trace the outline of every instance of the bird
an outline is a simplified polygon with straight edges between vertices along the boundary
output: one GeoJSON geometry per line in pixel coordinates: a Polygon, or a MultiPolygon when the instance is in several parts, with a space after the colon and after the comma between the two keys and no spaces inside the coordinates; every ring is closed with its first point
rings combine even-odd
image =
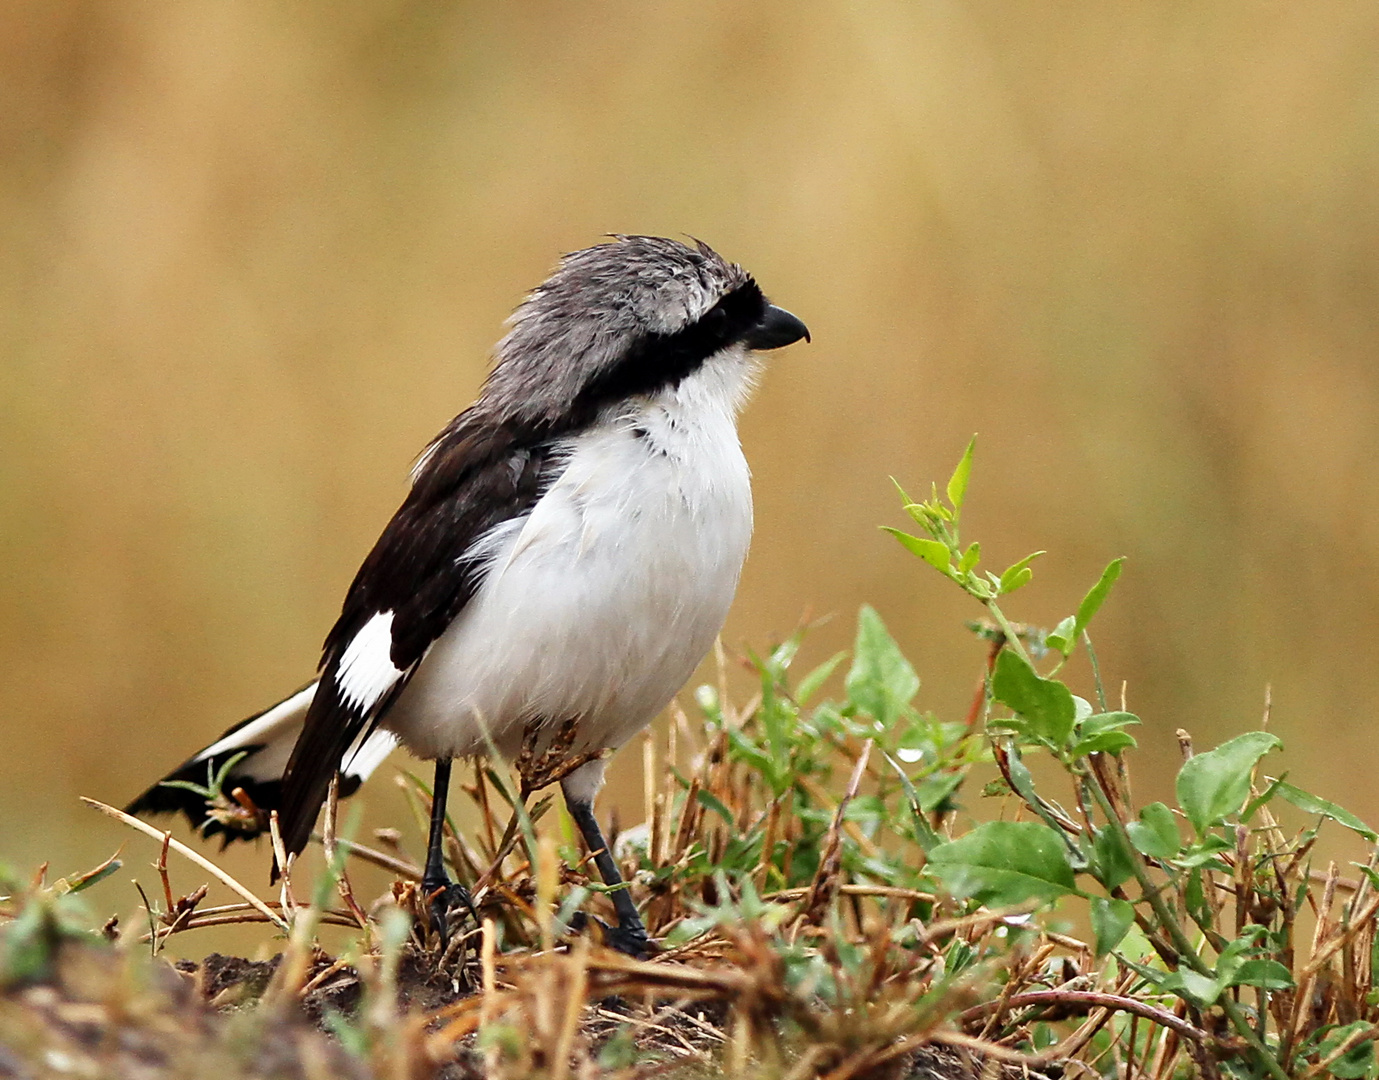
{"type": "MultiPolygon", "coordinates": [[[[517,763],[524,791],[557,782],[606,886],[623,884],[594,812],[607,758],[664,710],[714,644],[734,597],[754,525],[750,476],[736,421],[762,369],[761,353],[811,339],[804,321],[768,300],[752,276],[700,241],[620,234],[566,256],[514,310],[476,401],[447,424],[416,458],[404,499],[358,570],[323,646],[316,681],[234,727],[130,803],[129,813],[183,812],[195,826],[227,843],[264,832],[268,811],[276,809],[285,852],[303,851],[336,774],[343,795],[358,787],[398,743],[435,766],[432,807],[422,888],[443,938],[457,900],[470,901],[445,870],[442,840],[452,761],[496,753],[517,763]]],[[[611,889],[618,925],[605,928],[609,944],[636,957],[654,948],[628,890],[611,889]]]]}

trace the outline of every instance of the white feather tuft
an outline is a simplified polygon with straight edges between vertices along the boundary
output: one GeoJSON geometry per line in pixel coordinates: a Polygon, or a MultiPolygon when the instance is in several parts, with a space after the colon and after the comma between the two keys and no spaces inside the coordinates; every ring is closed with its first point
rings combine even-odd
{"type": "Polygon", "coordinates": [[[342,700],[349,706],[364,714],[372,709],[404,674],[391,662],[393,612],[389,611],[375,614],[355,636],[343,652],[336,675],[336,684],[342,700]]]}

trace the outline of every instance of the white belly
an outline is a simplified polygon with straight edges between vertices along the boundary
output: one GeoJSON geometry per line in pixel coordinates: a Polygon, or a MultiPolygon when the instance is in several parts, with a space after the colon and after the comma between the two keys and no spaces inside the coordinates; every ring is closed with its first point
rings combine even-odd
{"type": "Polygon", "coordinates": [[[493,552],[492,566],[478,592],[431,648],[383,724],[421,757],[453,757],[486,752],[491,744],[508,757],[518,752],[527,724],[557,725],[570,718],[579,720],[577,750],[618,747],[668,704],[712,645],[729,610],[750,538],[752,517],[749,475],[729,408],[684,412],[672,401],[648,407],[641,415],[572,440],[568,467],[527,518],[496,530],[485,541],[493,552]]]}

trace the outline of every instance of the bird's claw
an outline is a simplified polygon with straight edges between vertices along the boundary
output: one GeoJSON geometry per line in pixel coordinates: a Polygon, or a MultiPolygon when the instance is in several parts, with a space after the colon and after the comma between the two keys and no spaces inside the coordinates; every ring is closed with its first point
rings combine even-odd
{"type": "Polygon", "coordinates": [[[576,932],[584,932],[591,922],[597,925],[604,945],[637,960],[648,960],[659,951],[659,947],[649,936],[640,921],[635,925],[629,926],[620,924],[611,926],[596,916],[590,916],[578,911],[571,920],[570,928],[576,932]]]}
{"type": "Polygon", "coordinates": [[[452,924],[454,913],[466,911],[476,924],[479,920],[471,895],[465,886],[447,881],[423,882],[422,889],[428,901],[427,907],[431,926],[437,933],[443,948],[448,945],[454,928],[452,924]]]}

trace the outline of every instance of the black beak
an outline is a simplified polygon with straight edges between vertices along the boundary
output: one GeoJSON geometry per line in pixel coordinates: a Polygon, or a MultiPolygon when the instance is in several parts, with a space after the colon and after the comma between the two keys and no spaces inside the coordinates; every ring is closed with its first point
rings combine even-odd
{"type": "Polygon", "coordinates": [[[768,305],[759,323],[745,334],[742,340],[749,350],[769,350],[787,346],[803,338],[807,342],[811,340],[808,328],[801,320],[789,312],[773,305],[768,305]]]}

